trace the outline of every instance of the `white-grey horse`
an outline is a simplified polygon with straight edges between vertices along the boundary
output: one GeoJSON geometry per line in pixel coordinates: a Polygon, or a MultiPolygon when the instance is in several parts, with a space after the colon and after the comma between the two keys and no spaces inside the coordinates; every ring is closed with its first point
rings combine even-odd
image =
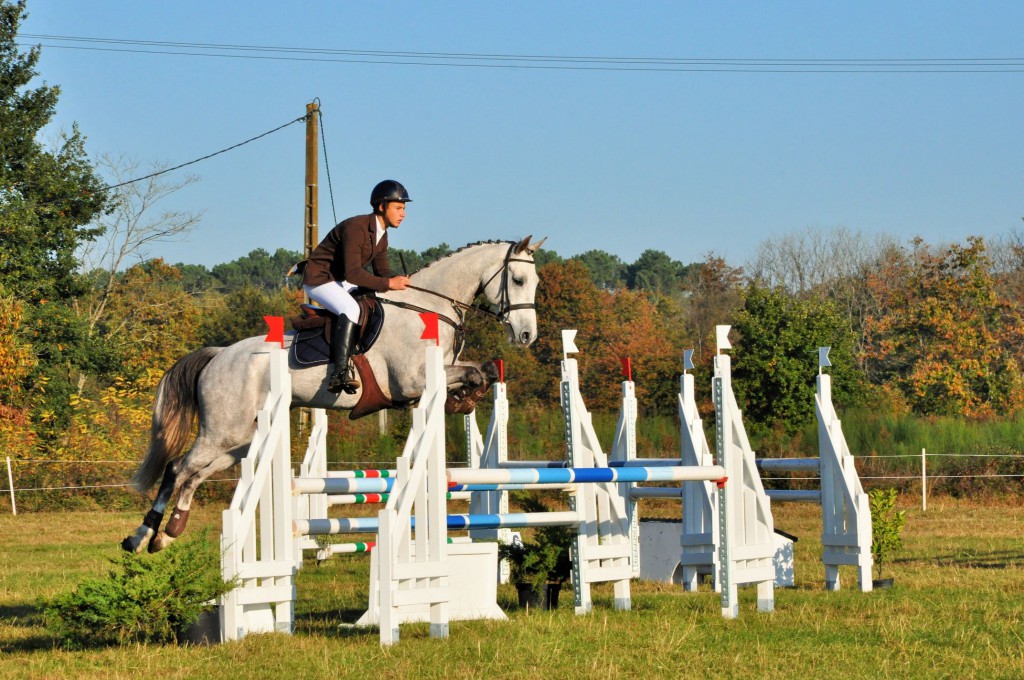
{"type": "MultiPolygon", "coordinates": [[[[225,348],[202,348],[182,358],[163,376],[156,391],[149,449],[131,482],[145,493],[163,476],[156,498],[142,525],[122,542],[123,549],[140,553],[148,544],[151,553],[165,548],[184,528],[195,490],[211,474],[229,468],[244,457],[255,430],[255,419],[269,389],[267,342],[263,336],[248,338],[225,348]],[[163,514],[175,492],[178,501],[164,531],[160,530],[163,514]],[[186,454],[182,455],[197,415],[199,422],[197,437],[186,454]]],[[[496,316],[506,327],[509,342],[527,347],[537,338],[537,322],[534,304],[538,278],[533,255],[543,242],[531,244],[530,236],[518,242],[489,242],[470,244],[411,275],[411,289],[378,294],[383,299],[408,307],[385,306],[386,316],[380,337],[365,354],[384,396],[397,403],[413,401],[422,394],[425,378],[421,336],[424,323],[412,309],[439,313],[439,344],[444,348],[449,391],[494,381],[479,364],[458,361],[457,350],[461,343],[461,321],[466,310],[479,294],[497,307],[496,316]]],[[[361,395],[331,394],[326,388],[332,365],[301,368],[291,363],[292,406],[352,410],[361,395]]],[[[293,340],[292,334],[286,334],[286,346],[293,340]]]]}

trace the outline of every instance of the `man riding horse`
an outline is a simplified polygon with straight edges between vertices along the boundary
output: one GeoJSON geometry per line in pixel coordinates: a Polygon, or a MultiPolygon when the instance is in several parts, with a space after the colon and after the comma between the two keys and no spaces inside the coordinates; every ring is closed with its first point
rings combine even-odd
{"type": "Polygon", "coordinates": [[[377,291],[404,290],[410,281],[405,275],[391,276],[388,260],[388,229],[399,227],[405,217],[405,204],[411,202],[406,187],[394,180],[384,180],[373,188],[370,198],[373,213],[349,218],[335,226],[315,249],[306,262],[303,274],[303,289],[309,297],[336,315],[331,350],[331,362],[334,366],[334,374],[329,378],[328,391],[354,394],[361,386],[349,369],[349,360],[356,338],[356,332],[360,319],[360,306],[350,293],[360,287],[377,291]],[[373,275],[364,269],[367,265],[372,265],[373,275]]]}
{"type": "MultiPolygon", "coordinates": [[[[510,343],[528,347],[538,337],[535,298],[538,279],[533,255],[543,242],[531,244],[529,236],[519,241],[488,241],[470,244],[415,272],[411,277],[389,275],[387,229],[401,225],[410,196],[400,183],[386,179],[371,191],[372,214],[349,218],[333,228],[306,263],[303,284],[309,296],[336,315],[330,363],[300,363],[291,351],[289,363],[293,406],[349,410],[352,414],[373,412],[359,406],[367,394],[376,393],[375,409],[413,403],[422,395],[425,379],[423,353],[412,350],[421,342],[422,323],[417,313],[435,313],[441,323],[437,340],[444,352],[447,387],[456,412],[465,412],[498,375],[493,365],[460,360],[465,337],[464,317],[467,311],[489,315],[504,326],[510,343]],[[372,289],[390,309],[376,341],[360,339],[360,382],[348,375],[354,332],[361,313],[351,294],[357,287],[372,289]],[[480,295],[494,308],[490,310],[473,304],[480,295]]],[[[193,497],[200,484],[211,475],[229,468],[246,455],[268,388],[269,345],[264,336],[255,336],[226,347],[202,347],[179,360],[161,379],[155,396],[149,449],[131,481],[143,493],[159,482],[158,492],[141,525],[121,543],[127,551],[157,551],[167,546],[185,529],[193,497]],[[178,498],[166,527],[160,528],[171,498],[178,498]],[[191,447],[186,450],[195,421],[199,426],[191,447]]],[[[294,350],[297,336],[286,333],[284,344],[294,350]]]]}

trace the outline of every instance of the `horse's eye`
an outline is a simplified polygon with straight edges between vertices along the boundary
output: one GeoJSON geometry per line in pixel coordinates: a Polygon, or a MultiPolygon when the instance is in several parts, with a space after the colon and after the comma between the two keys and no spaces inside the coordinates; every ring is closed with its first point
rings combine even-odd
{"type": "Polygon", "coordinates": [[[517,286],[524,286],[525,284],[525,279],[518,277],[513,277],[513,283],[517,286]]]}

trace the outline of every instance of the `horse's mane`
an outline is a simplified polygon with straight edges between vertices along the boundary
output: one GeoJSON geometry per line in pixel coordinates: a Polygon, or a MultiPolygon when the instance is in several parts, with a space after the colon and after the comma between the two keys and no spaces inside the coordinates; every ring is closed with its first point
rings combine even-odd
{"type": "Polygon", "coordinates": [[[483,245],[502,244],[512,245],[518,242],[514,241],[491,240],[479,241],[467,244],[451,252],[436,260],[426,264],[417,271],[422,271],[438,263],[443,261],[471,248],[483,245]]]}

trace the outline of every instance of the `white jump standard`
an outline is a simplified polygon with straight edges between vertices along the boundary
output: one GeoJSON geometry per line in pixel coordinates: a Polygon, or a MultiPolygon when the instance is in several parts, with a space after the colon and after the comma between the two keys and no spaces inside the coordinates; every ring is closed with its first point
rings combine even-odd
{"type": "MultiPolygon", "coordinates": [[[[222,638],[228,640],[263,631],[291,632],[294,626],[295,572],[311,536],[344,533],[376,533],[376,546],[371,553],[370,607],[359,623],[379,623],[381,645],[397,643],[401,623],[429,620],[431,637],[447,637],[450,619],[506,618],[496,604],[497,544],[472,542],[470,537],[448,537],[449,530],[497,531],[531,526],[571,526],[576,528],[572,557],[576,613],[591,611],[591,583],[612,582],[616,609],[629,609],[632,554],[625,491],[634,482],[714,482],[724,486],[728,466],[663,464],[608,466],[579,391],[573,332],[564,332],[561,393],[566,437],[566,460],[561,467],[445,469],[445,372],[440,348],[426,347],[426,389],[413,414],[411,431],[393,473],[378,471],[334,475],[326,473],[322,419],[314,414],[314,437],[300,470],[308,476],[293,477],[290,470],[287,357],[282,349],[270,351],[271,388],[231,506],[224,514],[223,576],[239,578],[241,586],[221,599],[222,638]],[[570,493],[570,510],[539,513],[476,512],[449,515],[446,504],[451,493],[485,496],[517,488],[547,488],[570,493]],[[326,518],[328,498],[367,493],[388,494],[386,505],[375,518],[326,518]]],[[[366,552],[372,543],[345,543],[336,552],[366,552]]],[[[730,537],[728,520],[718,548],[727,555],[730,537]]],[[[722,614],[735,616],[736,606],[731,605],[722,614]]],[[[497,384],[495,394],[504,395],[504,385],[497,384]]],[[[727,506],[721,514],[728,519],[732,508],[727,506]]]]}
{"type": "Polygon", "coordinates": [[[823,372],[823,368],[832,366],[828,356],[830,347],[819,347],[819,369],[816,381],[815,407],[818,426],[819,458],[805,458],[757,459],[757,465],[763,471],[807,471],[819,473],[821,487],[817,490],[770,490],[766,492],[773,502],[808,502],[820,504],[822,508],[822,559],[825,569],[825,587],[829,590],[840,590],[839,566],[846,565],[857,567],[860,591],[869,593],[872,589],[871,520],[868,495],[863,490],[855,465],[855,459],[850,452],[832,401],[831,376],[823,372]]]}

